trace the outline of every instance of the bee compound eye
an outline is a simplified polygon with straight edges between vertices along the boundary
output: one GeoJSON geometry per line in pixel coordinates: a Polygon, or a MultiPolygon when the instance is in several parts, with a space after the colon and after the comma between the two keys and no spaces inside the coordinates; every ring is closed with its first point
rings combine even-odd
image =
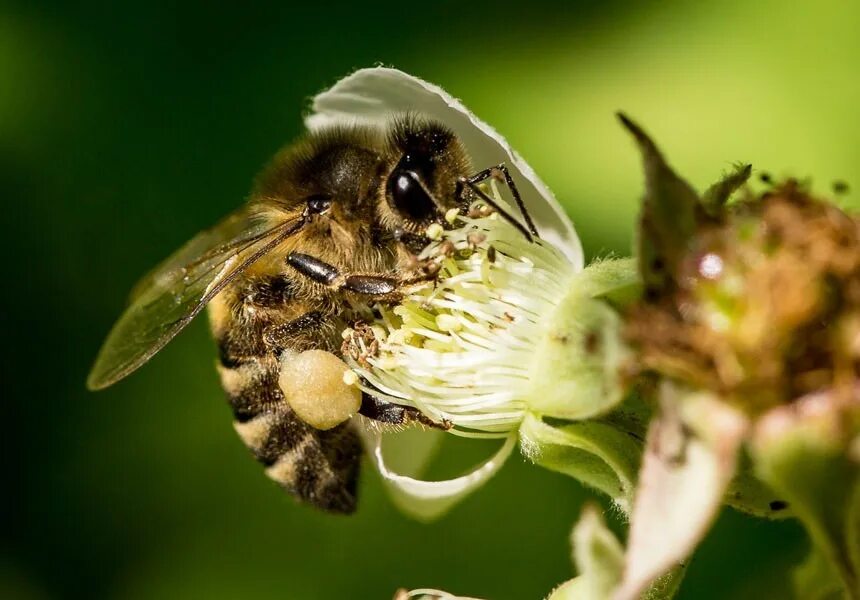
{"type": "Polygon", "coordinates": [[[312,214],[321,214],[327,211],[331,206],[331,196],[321,194],[317,195],[314,195],[307,198],[307,203],[308,211],[312,214]]]}
{"type": "Polygon", "coordinates": [[[432,220],[436,215],[436,206],[433,200],[422,185],[417,174],[413,171],[397,169],[389,176],[388,187],[388,198],[391,208],[408,221],[422,223],[432,220]]]}

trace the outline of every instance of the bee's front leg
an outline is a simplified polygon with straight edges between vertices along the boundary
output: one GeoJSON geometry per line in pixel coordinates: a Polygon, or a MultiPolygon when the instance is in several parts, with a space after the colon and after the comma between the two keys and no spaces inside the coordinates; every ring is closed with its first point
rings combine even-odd
{"type": "Polygon", "coordinates": [[[519,191],[507,167],[503,162],[499,164],[483,170],[466,179],[464,183],[475,191],[480,188],[472,187],[487,179],[492,178],[504,183],[509,189],[520,212],[525,220],[529,233],[535,237],[539,237],[538,232],[532,219],[522,199],[519,191]]]}
{"type": "Polygon", "coordinates": [[[342,273],[334,266],[308,254],[292,253],[287,258],[287,263],[303,275],[318,283],[325,285],[336,291],[347,291],[370,296],[382,301],[397,302],[402,299],[400,291],[403,286],[412,285],[431,280],[432,276],[421,277],[405,280],[392,276],[372,274],[356,274],[342,273]]]}

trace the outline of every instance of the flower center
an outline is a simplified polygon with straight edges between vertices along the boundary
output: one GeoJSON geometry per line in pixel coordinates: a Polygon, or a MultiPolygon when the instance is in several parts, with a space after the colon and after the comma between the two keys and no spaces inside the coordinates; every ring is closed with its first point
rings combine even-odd
{"type": "Polygon", "coordinates": [[[442,230],[417,258],[439,269],[435,280],[410,292],[395,308],[378,307],[379,318],[373,324],[344,331],[344,357],[361,379],[362,390],[386,401],[415,407],[431,419],[453,423],[452,433],[469,437],[503,437],[518,426],[527,408],[524,390],[530,379],[535,348],[545,329],[545,322],[566,292],[575,269],[558,249],[541,240],[528,242],[517,228],[483,206],[474,206],[467,216],[448,214],[451,229],[442,230]]]}

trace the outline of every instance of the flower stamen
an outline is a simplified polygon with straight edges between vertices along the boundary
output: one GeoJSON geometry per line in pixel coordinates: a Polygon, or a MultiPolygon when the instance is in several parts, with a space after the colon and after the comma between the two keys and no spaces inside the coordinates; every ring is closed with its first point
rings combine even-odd
{"type": "Polygon", "coordinates": [[[542,240],[527,241],[516,227],[483,204],[475,204],[466,215],[446,214],[450,229],[434,232],[433,240],[417,257],[419,262],[438,265],[437,279],[412,290],[396,308],[376,307],[380,317],[372,328],[347,330],[344,334],[346,360],[359,377],[362,390],[380,399],[414,407],[433,420],[453,422],[452,433],[468,437],[503,438],[520,423],[527,408],[527,392],[535,344],[544,331],[544,322],[567,292],[576,270],[559,250],[542,240]],[[377,353],[367,352],[371,345],[377,353]]]}

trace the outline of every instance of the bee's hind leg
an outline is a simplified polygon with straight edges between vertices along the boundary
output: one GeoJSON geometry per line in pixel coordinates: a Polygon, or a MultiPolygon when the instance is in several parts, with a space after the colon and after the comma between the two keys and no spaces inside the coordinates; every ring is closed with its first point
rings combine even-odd
{"type": "Polygon", "coordinates": [[[287,322],[269,326],[263,330],[263,340],[267,347],[277,352],[287,349],[298,350],[313,347],[316,340],[321,337],[320,332],[333,326],[320,311],[310,311],[298,317],[287,322]]]}
{"type": "Polygon", "coordinates": [[[445,420],[438,422],[427,417],[416,408],[397,404],[382,400],[363,392],[361,406],[358,413],[380,423],[395,425],[408,425],[417,423],[435,429],[447,430],[452,427],[452,423],[445,420]]]}

